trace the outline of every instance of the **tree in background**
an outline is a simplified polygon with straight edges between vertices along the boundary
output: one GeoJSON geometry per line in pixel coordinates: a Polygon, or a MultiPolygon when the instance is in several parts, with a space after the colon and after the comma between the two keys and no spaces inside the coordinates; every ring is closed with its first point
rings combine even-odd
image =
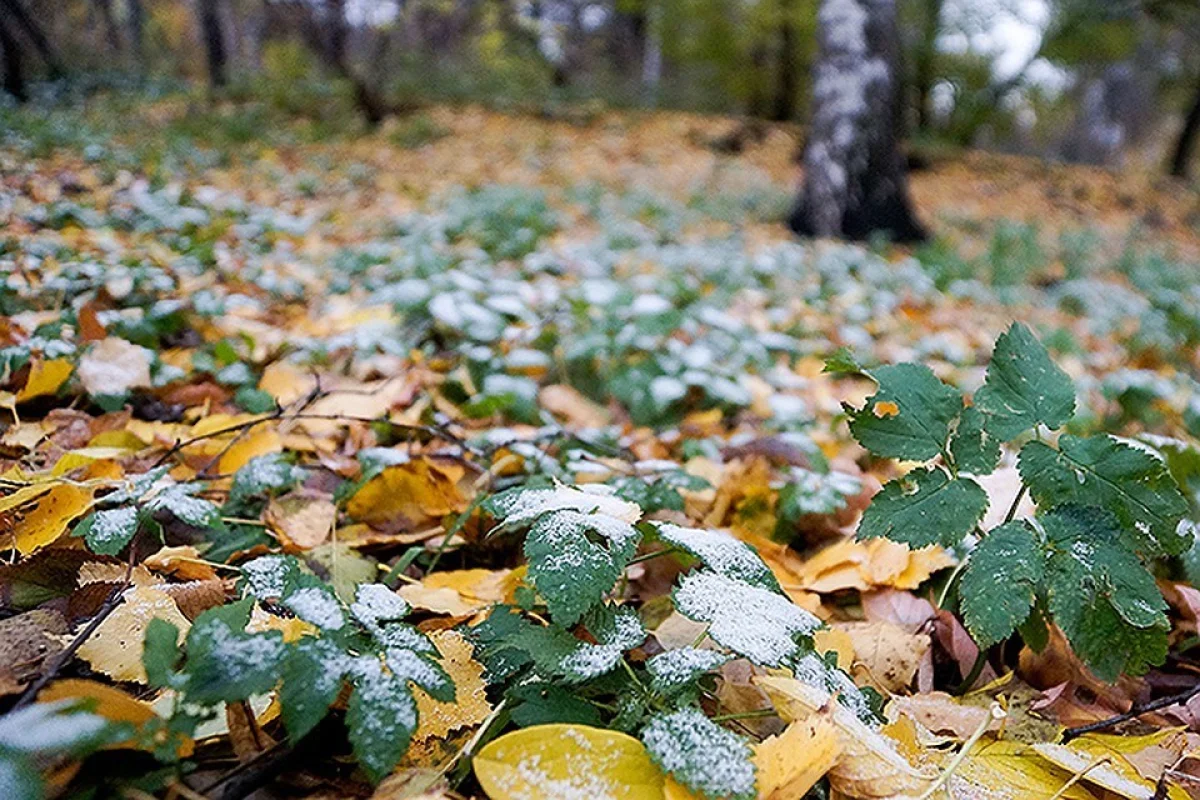
{"type": "Polygon", "coordinates": [[[819,50],[812,93],[811,118],[804,154],[804,182],[798,202],[788,221],[791,228],[801,235],[864,240],[881,233],[899,242],[925,239],[925,231],[913,215],[903,157],[899,148],[901,98],[898,67],[899,41],[894,0],[823,0],[819,14],[819,50]]]}
{"type": "Polygon", "coordinates": [[[206,56],[209,84],[212,90],[220,89],[228,83],[226,50],[223,28],[220,15],[219,0],[197,0],[197,8],[200,30],[206,56]]]}

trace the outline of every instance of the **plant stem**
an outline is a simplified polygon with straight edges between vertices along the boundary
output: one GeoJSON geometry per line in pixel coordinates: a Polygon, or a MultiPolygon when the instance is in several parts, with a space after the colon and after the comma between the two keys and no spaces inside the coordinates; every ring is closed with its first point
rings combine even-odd
{"type": "Polygon", "coordinates": [[[955,694],[960,695],[965,694],[971,688],[982,672],[987,660],[987,650],[984,648],[980,648],[976,659],[970,671],[957,688],[955,694]]]}
{"type": "Polygon", "coordinates": [[[626,566],[630,566],[652,560],[661,556],[677,552],[676,548],[666,548],[646,553],[645,553],[630,560],[626,566]]]}
{"type": "Polygon", "coordinates": [[[750,719],[777,716],[777,711],[774,709],[757,709],[759,710],[748,711],[714,716],[709,719],[714,722],[720,722],[744,719],[750,719]]]}
{"type": "Polygon", "coordinates": [[[1026,485],[1022,484],[1007,513],[1004,520],[1004,524],[1010,522],[1014,519],[1020,504],[1028,488],[1026,485]]]}
{"type": "Polygon", "coordinates": [[[1177,704],[1185,702],[1200,693],[1200,681],[1195,686],[1183,692],[1159,698],[1143,704],[1135,705],[1125,712],[1103,720],[1067,729],[1063,733],[1063,741],[1067,742],[1084,734],[1107,729],[1126,721],[1131,720],[1141,715],[1177,704]]]}

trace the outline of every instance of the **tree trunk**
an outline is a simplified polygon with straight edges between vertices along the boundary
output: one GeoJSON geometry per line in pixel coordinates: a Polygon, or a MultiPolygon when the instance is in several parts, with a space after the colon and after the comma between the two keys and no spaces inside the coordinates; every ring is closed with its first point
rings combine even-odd
{"type": "Polygon", "coordinates": [[[23,68],[22,56],[19,43],[7,23],[4,16],[0,14],[0,55],[3,67],[3,90],[19,102],[27,102],[28,96],[23,68]]]}
{"type": "Polygon", "coordinates": [[[94,0],[94,4],[103,27],[106,40],[109,48],[115,53],[121,51],[122,43],[111,0],[94,0]]]}
{"type": "Polygon", "coordinates": [[[127,0],[129,37],[132,52],[138,66],[143,68],[145,55],[145,10],[142,0],[127,0]]]}
{"type": "Polygon", "coordinates": [[[201,33],[205,49],[210,87],[214,90],[224,87],[227,83],[227,58],[224,37],[220,17],[219,0],[197,0],[201,33]]]}
{"type": "MultiPolygon", "coordinates": [[[[57,79],[64,74],[63,68],[54,50],[41,28],[35,23],[19,0],[0,0],[0,16],[8,17],[23,30],[47,66],[51,79],[57,79]]],[[[6,33],[10,38],[16,35],[11,27],[6,33]]]]}
{"type": "Polygon", "coordinates": [[[915,70],[917,125],[919,131],[928,132],[932,126],[933,110],[931,104],[931,94],[935,76],[935,66],[937,39],[944,0],[925,0],[924,17],[922,24],[921,39],[915,61],[915,70]]]}
{"type": "Polygon", "coordinates": [[[781,20],[779,30],[779,54],[777,78],[772,117],[776,121],[786,122],[792,120],[796,114],[799,67],[796,56],[796,39],[795,24],[792,0],[781,0],[780,5],[781,20]]]}
{"type": "Polygon", "coordinates": [[[797,204],[789,219],[789,226],[800,235],[864,240],[879,232],[896,241],[919,241],[927,236],[912,212],[904,160],[899,148],[900,108],[898,65],[899,43],[894,0],[823,0],[819,15],[819,50],[813,86],[812,113],[804,155],[804,184],[797,204]]]}
{"type": "Polygon", "coordinates": [[[1196,88],[1196,92],[1173,151],[1170,168],[1170,174],[1175,177],[1186,178],[1190,177],[1190,166],[1195,150],[1196,143],[1200,129],[1200,83],[1196,88]]]}

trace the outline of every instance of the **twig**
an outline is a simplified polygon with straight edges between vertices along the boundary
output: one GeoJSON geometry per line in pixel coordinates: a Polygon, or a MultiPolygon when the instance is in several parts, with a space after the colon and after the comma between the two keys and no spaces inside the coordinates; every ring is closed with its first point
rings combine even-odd
{"type": "Polygon", "coordinates": [[[1185,702],[1200,693],[1200,681],[1195,686],[1183,692],[1163,697],[1141,704],[1136,704],[1127,711],[1105,719],[1075,727],[1066,729],[1063,734],[1063,743],[1068,742],[1081,735],[1110,728],[1148,713],[1177,704],[1185,702]]]}
{"type": "Polygon", "coordinates": [[[1015,517],[1021,502],[1028,488],[1026,485],[1023,484],[1014,499],[1005,517],[1004,522],[1005,523],[1011,522],[1015,517]]]}
{"type": "Polygon", "coordinates": [[[62,669],[74,656],[77,651],[121,602],[125,591],[131,586],[133,569],[135,562],[137,535],[129,544],[130,552],[124,579],[109,595],[94,616],[65,649],[61,651],[37,680],[29,686],[13,706],[13,710],[23,707],[33,702],[38,694],[62,669]]]}
{"type": "Polygon", "coordinates": [[[992,702],[988,716],[964,743],[961,749],[954,757],[946,769],[928,789],[922,794],[918,800],[927,800],[935,794],[950,778],[993,722],[1004,718],[1006,714],[997,702],[992,702]]]}
{"type": "Polygon", "coordinates": [[[1111,760],[1110,756],[1103,756],[1095,760],[1081,771],[1074,773],[1068,781],[1053,795],[1047,800],[1058,800],[1062,797],[1077,783],[1085,777],[1088,773],[1111,760]]]}

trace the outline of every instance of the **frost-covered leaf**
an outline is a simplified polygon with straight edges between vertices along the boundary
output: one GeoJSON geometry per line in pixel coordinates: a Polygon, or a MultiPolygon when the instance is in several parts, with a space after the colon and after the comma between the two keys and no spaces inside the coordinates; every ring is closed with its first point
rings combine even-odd
{"type": "Polygon", "coordinates": [[[753,548],[726,532],[694,529],[663,522],[653,522],[653,526],[661,539],[695,557],[705,566],[717,573],[729,578],[776,592],[781,591],[777,580],[769,568],[753,548]]]}
{"type": "Polygon", "coordinates": [[[645,640],[647,635],[635,610],[629,607],[616,608],[601,606],[593,610],[584,621],[587,628],[598,643],[594,644],[581,642],[569,653],[558,660],[553,669],[569,682],[581,682],[600,676],[614,669],[623,657],[624,651],[637,647],[645,640]]]}
{"type": "Polygon", "coordinates": [[[670,713],[654,716],[642,733],[642,740],[655,763],[686,787],[708,798],[744,798],[748,800],[755,797],[755,769],[750,746],[745,739],[709,720],[697,707],[687,707],[670,713]]]}
{"type": "Polygon", "coordinates": [[[1008,441],[1038,424],[1054,429],[1066,423],[1075,412],[1075,390],[1071,379],[1053,362],[1045,348],[1026,325],[1015,321],[1010,328],[997,339],[984,384],[975,395],[975,405],[984,413],[986,430],[1001,441],[1008,441]]]}
{"type": "Polygon", "coordinates": [[[957,545],[979,522],[988,508],[988,496],[984,489],[969,477],[950,478],[941,468],[915,470],[886,484],[864,512],[858,528],[858,538],[863,539],[881,537],[907,544],[916,549],[935,544],[950,547],[957,545]]]}
{"type": "Polygon", "coordinates": [[[641,536],[633,526],[617,518],[602,514],[586,514],[570,510],[559,510],[540,516],[531,527],[524,546],[530,580],[544,599],[555,621],[565,625],[573,624],[611,589],[636,551],[641,536]]]}
{"type": "Polygon", "coordinates": [[[290,556],[272,555],[265,555],[242,564],[242,576],[250,593],[259,600],[275,600],[282,598],[289,581],[298,569],[296,560],[290,556]]]}
{"type": "Polygon", "coordinates": [[[189,699],[202,704],[239,701],[270,690],[276,683],[285,649],[280,632],[250,633],[245,632],[253,602],[249,598],[236,603],[208,610],[198,616],[187,637],[186,646],[188,657],[184,668],[188,678],[186,693],[189,699]]]}
{"type": "Polygon", "coordinates": [[[418,710],[410,688],[406,680],[389,672],[377,656],[367,655],[352,660],[350,672],[353,691],[347,704],[346,723],[350,741],[359,763],[372,781],[378,782],[391,772],[405,752],[418,724],[418,710]]]}
{"type": "Polygon", "coordinates": [[[232,507],[239,507],[249,499],[258,496],[285,491],[303,480],[304,471],[288,462],[282,453],[269,453],[252,459],[235,472],[227,503],[232,507]]]}
{"type": "Polygon", "coordinates": [[[1163,459],[1145,446],[1120,440],[1108,435],[1085,437],[1064,435],[1059,438],[1057,450],[1037,441],[1027,443],[1020,452],[1019,470],[1035,501],[1045,509],[1059,504],[1098,505],[1110,510],[1121,524],[1124,539],[1129,547],[1144,556],[1178,555],[1190,545],[1190,536],[1179,531],[1179,522],[1189,507],[1163,459]]]}
{"type": "Polygon", "coordinates": [[[945,447],[954,421],[963,410],[962,396],[957,390],[942,382],[924,365],[906,363],[880,367],[867,373],[878,383],[878,389],[860,410],[849,409],[851,432],[860,443],[877,456],[916,460],[929,460],[941,453],[945,447]]]}
{"type": "Polygon", "coordinates": [[[303,737],[323,719],[341,691],[351,661],[341,649],[327,640],[313,637],[304,637],[288,649],[281,665],[279,697],[282,720],[292,740],[296,741],[303,737]]]}
{"type": "Polygon", "coordinates": [[[82,520],[74,531],[75,535],[84,537],[89,549],[100,555],[115,555],[125,547],[137,531],[139,522],[137,509],[131,506],[97,511],[82,520]]]}
{"type": "Polygon", "coordinates": [[[295,613],[298,618],[326,631],[338,631],[346,625],[346,618],[341,604],[330,589],[322,585],[307,585],[295,589],[287,593],[283,600],[283,605],[295,613]]]}
{"type": "Polygon", "coordinates": [[[147,511],[165,509],[182,522],[197,528],[221,528],[221,516],[218,507],[207,500],[194,496],[199,486],[171,483],[162,487],[146,504],[147,511]]]}
{"type": "Polygon", "coordinates": [[[150,366],[154,355],[152,351],[118,337],[107,337],[93,346],[79,360],[77,375],[85,391],[92,396],[115,396],[123,395],[134,388],[151,386],[150,366]]]}
{"type": "Polygon", "coordinates": [[[684,692],[694,686],[700,677],[729,661],[731,656],[715,650],[710,650],[685,647],[660,653],[646,661],[646,667],[651,679],[651,688],[662,695],[670,697],[684,692]]]}
{"type": "Polygon", "coordinates": [[[615,496],[611,487],[597,484],[590,484],[580,488],[576,488],[560,485],[553,488],[516,488],[494,495],[485,502],[485,508],[506,526],[516,526],[530,523],[541,515],[551,511],[569,510],[585,514],[601,514],[618,519],[628,524],[636,523],[641,517],[641,509],[635,504],[615,496]]]}
{"type": "Polygon", "coordinates": [[[971,554],[963,573],[959,595],[966,626],[980,647],[987,647],[1006,638],[1029,616],[1044,574],[1045,556],[1033,531],[1023,521],[1013,521],[989,531],[971,554]]]}
{"type": "Polygon", "coordinates": [[[698,571],[683,577],[674,592],[674,599],[677,610],[688,618],[709,624],[708,635],[719,644],[761,666],[780,666],[800,651],[796,638],[809,636],[821,626],[820,620],[782,595],[707,571],[698,571]]]}
{"type": "Polygon", "coordinates": [[[1062,506],[1040,517],[1050,550],[1046,566],[1046,582],[1049,594],[1049,608],[1076,652],[1102,680],[1113,681],[1123,672],[1138,674],[1165,660],[1169,625],[1165,612],[1167,606],[1152,576],[1123,542],[1121,527],[1111,512],[1092,507],[1062,506]]]}

